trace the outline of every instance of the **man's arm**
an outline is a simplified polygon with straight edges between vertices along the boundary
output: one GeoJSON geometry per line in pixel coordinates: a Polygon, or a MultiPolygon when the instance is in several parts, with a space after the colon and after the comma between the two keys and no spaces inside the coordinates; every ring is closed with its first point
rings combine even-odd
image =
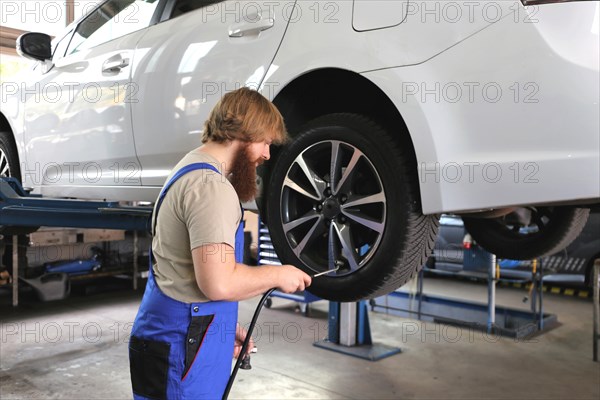
{"type": "Polygon", "coordinates": [[[291,265],[276,266],[270,265],[255,267],[250,267],[244,264],[235,262],[235,253],[233,248],[226,244],[208,244],[193,249],[192,253],[196,279],[200,289],[211,301],[238,301],[254,297],[265,292],[271,288],[276,287],[287,294],[303,290],[311,284],[311,279],[309,275],[291,265]]]}

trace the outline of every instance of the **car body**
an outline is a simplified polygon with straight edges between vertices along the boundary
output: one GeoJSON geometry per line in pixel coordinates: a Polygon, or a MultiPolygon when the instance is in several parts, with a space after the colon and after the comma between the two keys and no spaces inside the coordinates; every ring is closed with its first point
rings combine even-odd
{"type": "MultiPolygon", "coordinates": [[[[9,82],[3,86],[0,145],[24,183],[36,193],[56,197],[97,198],[130,201],[154,201],[167,175],[183,154],[198,145],[204,119],[223,94],[244,85],[256,88],[280,108],[293,141],[290,146],[274,150],[272,160],[261,172],[264,197],[257,199],[261,214],[268,223],[281,260],[318,273],[337,263],[342,269],[312,287],[321,297],[347,301],[388,292],[413,277],[433,248],[439,212],[468,216],[480,239],[492,230],[500,235],[494,252],[519,258],[543,255],[565,246],[581,231],[590,207],[600,202],[598,2],[571,2],[524,7],[521,1],[464,3],[359,0],[309,3],[300,1],[108,0],[74,23],[53,41],[52,54],[42,58],[23,82],[9,82]],[[523,245],[528,239],[537,242],[537,246],[523,245]]],[[[20,52],[33,56],[23,37],[20,52]]]]}

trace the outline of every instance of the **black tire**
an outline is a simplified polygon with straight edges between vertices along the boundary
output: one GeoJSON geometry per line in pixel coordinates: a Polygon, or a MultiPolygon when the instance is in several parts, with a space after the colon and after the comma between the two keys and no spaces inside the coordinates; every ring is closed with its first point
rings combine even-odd
{"type": "Polygon", "coordinates": [[[279,153],[273,168],[267,196],[267,214],[272,242],[281,261],[298,267],[310,274],[326,271],[337,262],[341,267],[337,272],[314,279],[309,291],[322,298],[334,301],[352,301],[384,295],[398,288],[411,279],[422,267],[433,249],[438,227],[438,216],[422,216],[419,200],[416,170],[399,144],[394,141],[391,135],[369,119],[355,114],[331,114],[313,120],[304,127],[289,146],[279,153]],[[313,173],[311,182],[303,171],[301,160],[305,160],[307,166],[313,173]],[[339,163],[331,161],[334,147],[337,151],[339,163]],[[365,217],[371,220],[361,223],[356,220],[365,217]],[[350,171],[345,179],[341,176],[345,171],[350,171]],[[308,218],[300,223],[298,218],[308,218]],[[300,194],[299,190],[309,194],[300,194]]]}
{"type": "Polygon", "coordinates": [[[13,177],[21,181],[21,175],[17,151],[11,132],[0,132],[0,177],[13,177]]]}
{"type": "Polygon", "coordinates": [[[548,256],[565,248],[579,235],[584,227],[589,215],[589,209],[585,208],[565,207],[535,207],[537,208],[520,209],[520,212],[526,211],[531,213],[530,222],[526,223],[519,222],[510,214],[504,217],[491,219],[463,217],[465,227],[476,242],[488,251],[494,254],[499,258],[519,260],[528,260],[548,256]]]}
{"type": "MultiPolygon", "coordinates": [[[[11,133],[10,132],[0,131],[0,178],[5,177],[11,177],[15,178],[21,182],[21,174],[18,156],[15,143],[11,133]]],[[[20,227],[0,226],[0,234],[7,235],[24,235],[35,231],[40,227],[20,227]]]]}

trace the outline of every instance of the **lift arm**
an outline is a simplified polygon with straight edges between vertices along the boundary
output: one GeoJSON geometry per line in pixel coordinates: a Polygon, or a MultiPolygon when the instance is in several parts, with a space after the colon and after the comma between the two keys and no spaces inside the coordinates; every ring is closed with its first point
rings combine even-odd
{"type": "Polygon", "coordinates": [[[125,207],[116,202],[93,201],[46,198],[36,195],[29,195],[15,178],[0,178],[0,226],[21,227],[35,227],[39,226],[85,228],[110,229],[117,229],[150,232],[151,223],[152,207],[125,207]]]}

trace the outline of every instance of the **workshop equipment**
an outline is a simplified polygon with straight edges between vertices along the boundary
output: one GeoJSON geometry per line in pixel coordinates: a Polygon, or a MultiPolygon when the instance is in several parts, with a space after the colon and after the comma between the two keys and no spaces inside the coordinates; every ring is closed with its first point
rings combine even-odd
{"type": "MultiPolygon", "coordinates": [[[[48,198],[37,195],[32,195],[25,190],[17,179],[10,177],[0,178],[0,226],[7,229],[25,228],[29,227],[35,230],[38,226],[57,227],[116,229],[134,231],[134,254],[137,254],[137,232],[142,231],[149,232],[153,207],[131,206],[123,206],[116,202],[92,201],[48,198]]],[[[67,290],[63,282],[65,278],[62,274],[59,280],[57,275],[47,279],[40,279],[34,282],[27,282],[39,291],[46,290],[45,286],[49,288],[48,293],[40,295],[46,298],[58,298],[60,293],[64,294],[67,290]],[[63,288],[62,292],[53,287],[44,285],[59,285],[63,288]]],[[[18,306],[18,301],[19,266],[20,258],[18,252],[19,244],[18,237],[16,233],[12,237],[13,258],[12,267],[12,276],[13,306],[18,306]]],[[[134,256],[134,287],[136,286],[138,271],[137,256],[134,256]]]]}
{"type": "Polygon", "coordinates": [[[401,353],[400,348],[378,343],[373,343],[368,316],[368,309],[366,301],[358,301],[360,302],[346,303],[330,302],[328,320],[329,320],[328,331],[328,337],[324,340],[315,342],[313,346],[372,361],[377,361],[390,356],[401,353]]]}
{"type": "Polygon", "coordinates": [[[140,231],[150,231],[150,216],[152,212],[152,207],[140,207],[122,206],[117,202],[92,201],[46,198],[36,195],[29,195],[15,178],[0,178],[0,226],[7,227],[33,227],[44,226],[90,228],[118,229],[140,231]]]}
{"type": "Polygon", "coordinates": [[[44,302],[49,301],[61,300],[69,296],[71,288],[68,274],[64,272],[54,272],[50,273],[47,273],[35,278],[31,278],[27,279],[22,277],[18,278],[32,287],[40,300],[44,302]]]}
{"type": "Polygon", "coordinates": [[[474,245],[465,249],[464,262],[471,264],[464,267],[470,269],[473,277],[487,280],[487,303],[482,304],[465,300],[461,300],[431,295],[423,293],[423,270],[418,274],[417,293],[413,294],[399,290],[370,301],[372,310],[388,313],[402,317],[449,324],[459,326],[466,326],[471,329],[483,331],[492,334],[518,338],[525,338],[558,325],[557,315],[545,313],[543,309],[543,292],[541,284],[543,277],[543,263],[539,260],[532,264],[537,268],[532,272],[531,311],[520,310],[496,305],[496,284],[499,278],[499,269],[494,255],[484,250],[480,246],[474,245]],[[487,273],[476,272],[487,266],[487,273]],[[413,307],[415,301],[417,306],[415,311],[413,307]],[[472,263],[484,263],[476,266],[472,263]],[[476,251],[480,254],[470,254],[476,251]]]}

